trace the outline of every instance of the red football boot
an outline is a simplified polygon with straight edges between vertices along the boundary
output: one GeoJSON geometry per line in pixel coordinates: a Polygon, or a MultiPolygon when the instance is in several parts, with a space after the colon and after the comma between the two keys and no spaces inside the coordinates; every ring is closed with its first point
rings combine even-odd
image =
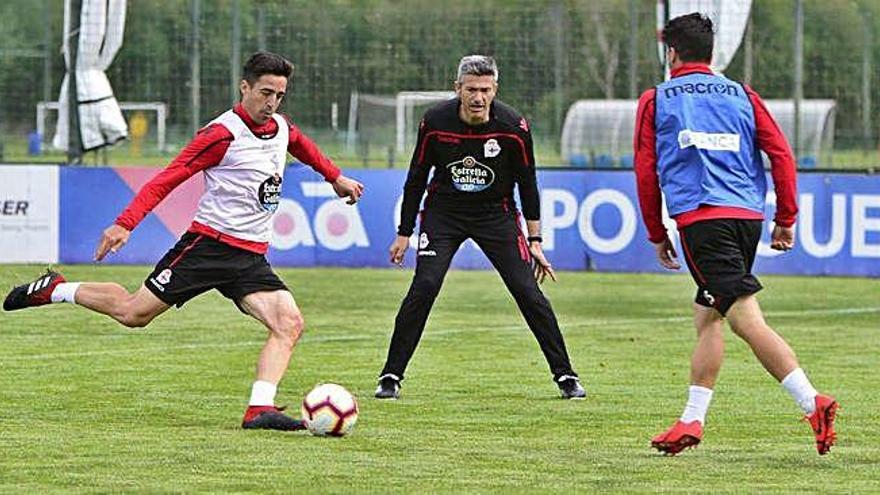
{"type": "Polygon", "coordinates": [[[809,422],[814,432],[816,441],[816,447],[819,455],[823,455],[829,452],[836,439],[836,434],[834,430],[834,420],[839,406],[833,397],[821,394],[818,394],[815,398],[815,411],[809,416],[805,416],[803,420],[809,422]]]}
{"type": "Polygon", "coordinates": [[[249,406],[246,411],[241,426],[245,429],[269,429],[289,431],[304,430],[306,427],[303,421],[292,418],[282,413],[284,409],[274,406],[249,406]]]}
{"type": "Polygon", "coordinates": [[[702,424],[697,420],[686,423],[679,420],[670,428],[666,431],[654,437],[651,443],[652,447],[667,455],[675,455],[685,449],[699,444],[702,438],[702,424]]]}
{"type": "Polygon", "coordinates": [[[33,282],[16,287],[7,295],[2,308],[7,311],[11,311],[31,307],[43,305],[51,303],[51,294],[57,285],[66,281],[64,277],[60,273],[48,270],[46,274],[41,276],[33,282]]]}

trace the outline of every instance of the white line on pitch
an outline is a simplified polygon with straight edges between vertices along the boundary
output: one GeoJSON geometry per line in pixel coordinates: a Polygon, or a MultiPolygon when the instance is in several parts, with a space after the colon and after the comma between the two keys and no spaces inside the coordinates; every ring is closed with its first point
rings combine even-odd
{"type": "MultiPolygon", "coordinates": [[[[111,355],[123,355],[135,353],[158,352],[166,352],[176,350],[247,347],[258,346],[264,342],[259,339],[228,343],[198,343],[169,346],[103,350],[4,357],[3,362],[72,358],[111,355]]],[[[619,319],[590,319],[586,321],[562,323],[562,329],[595,326],[604,328],[651,322],[686,322],[691,320],[691,316],[675,316],[671,317],[654,317],[619,319]]],[[[880,307],[862,307],[860,308],[849,308],[773,311],[765,313],[768,318],[814,315],[862,314],[880,312],[880,307]]],[[[525,322],[517,325],[479,326],[442,330],[431,330],[425,333],[426,337],[443,336],[486,331],[509,331],[525,329],[525,322]]],[[[377,337],[375,333],[364,335],[343,335],[313,336],[306,334],[303,338],[304,343],[371,340],[377,337]]],[[[467,325],[467,321],[446,324],[450,326],[467,325]]]]}

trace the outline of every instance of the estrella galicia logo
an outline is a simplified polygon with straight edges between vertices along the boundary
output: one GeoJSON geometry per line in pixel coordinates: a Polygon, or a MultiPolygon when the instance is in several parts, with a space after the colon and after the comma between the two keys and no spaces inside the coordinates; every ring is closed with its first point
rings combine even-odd
{"type": "Polygon", "coordinates": [[[282,179],[277,173],[259,185],[258,197],[261,204],[264,209],[270,212],[274,212],[277,209],[281,190],[282,179]]]}
{"type": "Polygon", "coordinates": [[[453,185],[457,190],[464,192],[479,192],[489,187],[494,183],[495,175],[493,170],[489,167],[479,162],[471,156],[464,157],[464,159],[448,164],[447,168],[450,172],[453,185]]]}

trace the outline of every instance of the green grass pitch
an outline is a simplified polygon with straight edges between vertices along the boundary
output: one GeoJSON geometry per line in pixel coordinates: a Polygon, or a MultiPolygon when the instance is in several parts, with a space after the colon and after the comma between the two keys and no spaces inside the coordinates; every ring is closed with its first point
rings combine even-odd
{"type": "MultiPolygon", "coordinates": [[[[317,382],[339,382],[358,396],[362,415],[352,435],[339,439],[313,437],[301,432],[244,431],[239,428],[264,330],[214,291],[160,317],[145,330],[128,330],[106,318],[66,304],[0,315],[0,493],[183,492],[344,493],[506,492],[513,493],[634,492],[753,493],[776,492],[880,492],[880,334],[880,280],[762,276],[766,289],[760,296],[768,320],[792,345],[817,388],[836,395],[842,406],[838,423],[839,444],[824,458],[816,454],[810,429],[789,397],[733,334],[727,332],[727,354],[701,446],[676,457],[664,457],[649,449],[649,439],[676,420],[684,404],[694,335],[689,316],[694,287],[688,276],[561,273],[560,282],[544,286],[561,322],[573,362],[590,396],[584,401],[560,401],[538,347],[495,272],[450,272],[396,403],[372,399],[376,376],[383,363],[395,313],[412,274],[407,270],[279,269],[305,314],[307,328],[277,398],[297,413],[302,396],[317,382]]],[[[61,267],[70,280],[117,281],[134,290],[148,272],[148,267],[61,267]]],[[[37,276],[38,266],[0,266],[0,286],[4,290],[37,276]]]]}

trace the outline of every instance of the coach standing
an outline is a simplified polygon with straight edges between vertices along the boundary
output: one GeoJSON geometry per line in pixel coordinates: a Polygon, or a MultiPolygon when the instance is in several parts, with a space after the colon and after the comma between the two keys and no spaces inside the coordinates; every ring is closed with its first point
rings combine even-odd
{"type": "Polygon", "coordinates": [[[555,274],[541,249],[539,199],[531,137],[527,121],[512,108],[494,99],[497,91],[498,70],[494,58],[473,54],[460,59],[455,85],[457,97],[428,109],[420,125],[418,139],[405,185],[398,236],[390,247],[391,263],[402,264],[431,168],[434,172],[422,213],[415,274],[409,290],[398,312],[386,362],[375,394],[377,398],[397,399],[405,369],[414,352],[453,256],[463,242],[470,237],[477,243],[500,274],[539,343],[563,398],[583,398],[586,394],[571,366],[563,338],[553,311],[538,285],[547,275],[555,281],[555,274]],[[523,236],[513,195],[514,184],[518,187],[529,238],[523,236]]]}
{"type": "Polygon", "coordinates": [[[698,287],[693,308],[698,341],[692,357],[689,396],[683,415],[670,429],[652,439],[652,446],[670,455],[701,442],[705,417],[721,365],[723,352],[722,318],[727,317],[734,332],[746,341],[767,371],[783,385],[804,412],[813,429],[819,454],[827,454],[836,439],[833,425],[837,404],[832,397],[818,394],[802,370],[791,348],[765,321],[754,294],[763,288],[751,271],[761,233],[767,185],[760,149],[767,153],[771,162],[777,209],[771,243],[773,249],[787,251],[794,246],[793,226],[797,215],[795,163],[787,142],[756,92],[749,87],[710,72],[714,34],[711,20],[697,12],[670,20],[663,31],[672,78],[640,96],[634,143],[638,192],[643,218],[661,265],[668,269],[680,269],[676,254],[661,219],[661,186],[670,216],[676,220],[687,265],[698,287]]]}

